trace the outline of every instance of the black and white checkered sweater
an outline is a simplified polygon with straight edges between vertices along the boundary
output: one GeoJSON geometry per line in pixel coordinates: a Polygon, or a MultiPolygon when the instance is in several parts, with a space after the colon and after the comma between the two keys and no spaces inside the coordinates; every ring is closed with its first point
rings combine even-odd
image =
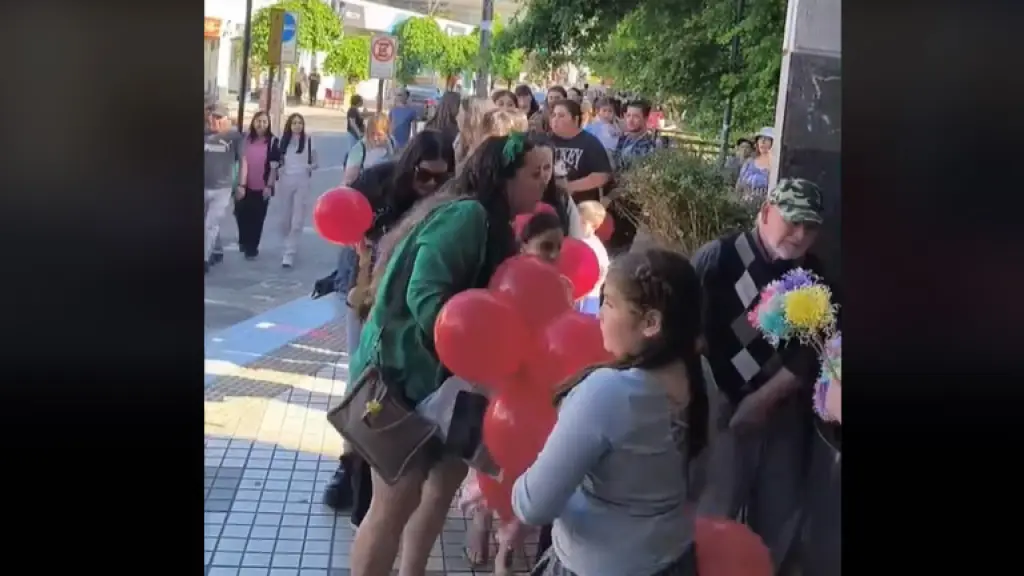
{"type": "Polygon", "coordinates": [[[707,343],[707,357],[717,386],[734,404],[761,386],[784,366],[809,382],[814,382],[814,351],[793,341],[776,350],[749,322],[746,315],[758,301],[760,292],[770,282],[781,277],[785,272],[798,266],[817,273],[821,271],[820,262],[810,253],[801,261],[769,261],[755,230],[722,237],[702,247],[693,257],[693,264],[702,282],[704,290],[704,333],[707,343]]]}

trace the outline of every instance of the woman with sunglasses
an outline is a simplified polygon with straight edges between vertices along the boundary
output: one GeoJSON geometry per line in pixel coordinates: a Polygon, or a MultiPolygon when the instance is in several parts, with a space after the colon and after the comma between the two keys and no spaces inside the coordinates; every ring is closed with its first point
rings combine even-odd
{"type": "MultiPolygon", "coordinates": [[[[338,291],[345,320],[348,352],[352,353],[359,340],[363,322],[369,309],[367,298],[369,291],[370,271],[376,256],[374,247],[379,239],[399,222],[418,200],[432,196],[452,174],[455,165],[453,148],[440,131],[427,129],[413,137],[398,159],[381,163],[365,169],[351,186],[369,198],[375,213],[373,225],[359,251],[351,247],[342,248],[337,270],[334,275],[334,288],[338,291]]],[[[370,496],[369,467],[353,454],[344,454],[338,469],[324,490],[324,504],[339,511],[352,507],[352,522],[358,525],[369,506],[370,496]]]]}

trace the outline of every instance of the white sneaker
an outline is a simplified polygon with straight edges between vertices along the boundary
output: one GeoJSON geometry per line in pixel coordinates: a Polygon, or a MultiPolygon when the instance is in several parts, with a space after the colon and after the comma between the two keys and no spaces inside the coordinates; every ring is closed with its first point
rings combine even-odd
{"type": "Polygon", "coordinates": [[[284,254],[282,261],[282,267],[287,268],[292,268],[294,264],[294,255],[290,254],[284,254]]]}

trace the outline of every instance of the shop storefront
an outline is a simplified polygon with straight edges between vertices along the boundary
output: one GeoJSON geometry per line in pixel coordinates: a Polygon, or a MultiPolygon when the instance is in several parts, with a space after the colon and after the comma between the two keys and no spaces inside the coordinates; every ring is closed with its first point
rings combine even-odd
{"type": "Polygon", "coordinates": [[[220,43],[221,39],[222,19],[210,17],[205,17],[203,34],[204,36],[204,89],[206,94],[218,94],[217,86],[218,64],[220,56],[220,43]]]}

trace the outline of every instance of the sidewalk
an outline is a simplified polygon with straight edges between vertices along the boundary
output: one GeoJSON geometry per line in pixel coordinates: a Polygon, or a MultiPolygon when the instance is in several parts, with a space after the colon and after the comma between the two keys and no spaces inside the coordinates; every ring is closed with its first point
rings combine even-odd
{"type": "MultiPolygon", "coordinates": [[[[320,494],[335,469],[343,441],[325,420],[326,410],[341,399],[348,376],[345,330],[333,320],[311,327],[310,318],[329,317],[326,299],[315,301],[301,299],[206,337],[206,382],[204,394],[204,563],[206,576],[349,576],[349,551],[355,531],[345,515],[338,516],[320,503],[320,494]],[[250,351],[253,346],[264,345],[271,336],[284,344],[259,355],[250,351]]],[[[472,571],[463,555],[467,523],[463,515],[453,508],[427,566],[429,576],[491,574],[491,569],[472,571]]],[[[518,572],[528,572],[530,561],[519,552],[514,565],[518,572]]],[[[531,560],[536,551],[536,541],[526,547],[531,560]]]]}

